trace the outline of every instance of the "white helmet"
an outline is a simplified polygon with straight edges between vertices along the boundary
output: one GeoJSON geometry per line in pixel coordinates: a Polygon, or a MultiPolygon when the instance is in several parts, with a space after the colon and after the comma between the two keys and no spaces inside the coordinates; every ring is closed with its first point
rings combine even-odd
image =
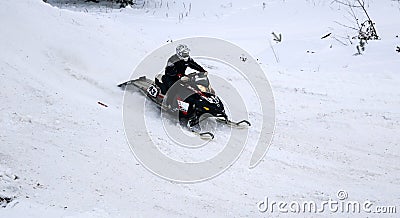
{"type": "Polygon", "coordinates": [[[176,47],[176,53],[178,57],[182,60],[182,59],[186,61],[189,59],[189,55],[190,49],[185,45],[184,45],[181,44],[176,47]]]}

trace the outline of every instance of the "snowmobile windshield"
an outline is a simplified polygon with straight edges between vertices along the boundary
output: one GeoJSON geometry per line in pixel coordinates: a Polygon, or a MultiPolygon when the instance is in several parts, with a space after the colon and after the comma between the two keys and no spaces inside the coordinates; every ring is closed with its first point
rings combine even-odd
{"type": "Polygon", "coordinates": [[[198,88],[201,92],[209,92],[210,90],[210,84],[208,79],[207,76],[203,76],[201,77],[197,77],[195,78],[195,82],[198,88]]]}
{"type": "Polygon", "coordinates": [[[199,77],[195,78],[195,81],[196,85],[201,85],[207,87],[211,86],[210,85],[208,78],[205,76],[201,76],[203,77],[199,77]]]}

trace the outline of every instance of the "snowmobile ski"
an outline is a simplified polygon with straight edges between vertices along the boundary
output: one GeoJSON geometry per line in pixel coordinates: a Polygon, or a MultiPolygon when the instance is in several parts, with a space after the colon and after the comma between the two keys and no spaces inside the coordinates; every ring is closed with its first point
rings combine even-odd
{"type": "Polygon", "coordinates": [[[213,140],[215,136],[214,135],[213,133],[209,132],[199,132],[192,130],[191,131],[191,132],[199,136],[200,136],[201,139],[206,139],[213,140]]]}
{"type": "Polygon", "coordinates": [[[222,118],[217,118],[216,120],[219,122],[226,124],[233,127],[238,127],[243,128],[251,126],[251,123],[250,122],[246,120],[242,120],[238,122],[235,122],[228,119],[222,118]]]}

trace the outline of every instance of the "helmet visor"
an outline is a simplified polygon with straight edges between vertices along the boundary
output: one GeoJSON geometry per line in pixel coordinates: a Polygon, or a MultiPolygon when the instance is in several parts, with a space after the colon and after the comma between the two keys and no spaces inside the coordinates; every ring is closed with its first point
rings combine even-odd
{"type": "Polygon", "coordinates": [[[187,51],[182,51],[179,55],[180,58],[186,61],[188,61],[189,57],[189,52],[187,51]]]}

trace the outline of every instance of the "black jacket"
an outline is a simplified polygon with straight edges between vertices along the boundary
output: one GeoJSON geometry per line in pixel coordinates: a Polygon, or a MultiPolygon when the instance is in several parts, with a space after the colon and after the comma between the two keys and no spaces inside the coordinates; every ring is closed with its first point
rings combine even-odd
{"type": "Polygon", "coordinates": [[[191,67],[190,68],[200,72],[205,72],[205,70],[191,58],[189,57],[188,61],[181,60],[176,54],[175,54],[168,59],[167,65],[165,69],[165,75],[173,77],[180,77],[184,75],[187,68],[187,67],[191,67]]]}

